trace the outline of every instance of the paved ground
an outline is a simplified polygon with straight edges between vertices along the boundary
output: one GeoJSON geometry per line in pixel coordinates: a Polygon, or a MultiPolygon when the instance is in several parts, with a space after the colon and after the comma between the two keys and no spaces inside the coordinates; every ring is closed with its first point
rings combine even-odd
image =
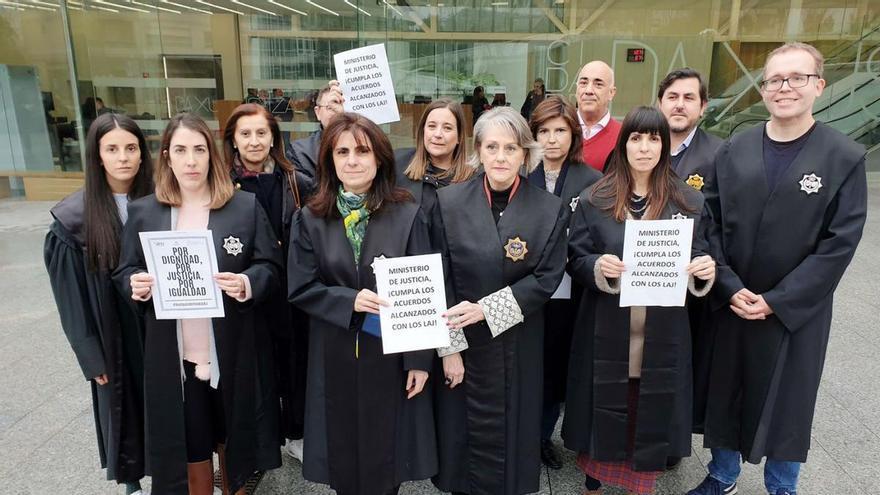
{"type": "MultiPolygon", "coordinates": [[[[106,481],[98,463],[89,392],[61,330],[42,261],[42,240],[49,222],[48,203],[0,200],[0,387],[0,488],[4,494],[106,494],[125,493],[113,484],[106,481]]],[[[800,495],[859,494],[880,494],[880,380],[880,334],[878,327],[880,308],[880,260],[873,255],[880,252],[880,174],[871,178],[870,211],[866,233],[854,261],[837,292],[834,324],[813,432],[810,460],[802,472],[800,495]]],[[[284,467],[268,474],[257,494],[331,494],[331,490],[302,481],[299,463],[286,457],[284,467]]],[[[694,455],[660,480],[659,494],[681,494],[704,477],[708,454],[701,446],[701,438],[694,437],[694,455]]],[[[565,469],[543,476],[541,494],[579,494],[581,478],[573,464],[573,455],[568,452],[565,469]]],[[[763,494],[760,467],[746,465],[740,485],[740,494],[763,494]]],[[[428,483],[404,484],[402,495],[439,493],[428,483]]]]}

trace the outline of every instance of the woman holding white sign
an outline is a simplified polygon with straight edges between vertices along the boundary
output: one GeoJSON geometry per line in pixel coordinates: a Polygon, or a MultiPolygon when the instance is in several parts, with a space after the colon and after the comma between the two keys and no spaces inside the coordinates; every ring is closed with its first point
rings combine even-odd
{"type": "Polygon", "coordinates": [[[144,134],[133,120],[123,115],[107,113],[97,117],[92,124],[86,139],[85,187],[62,200],[50,211],[55,219],[45,240],[44,257],[62,326],[86,379],[90,381],[101,466],[107,469],[107,478],[126,484],[126,494],[140,492],[139,480],[144,476],[143,383],[143,329],[130,304],[115,289],[111,276],[119,259],[121,229],[127,220],[127,203],[152,192],[152,163],[144,134]]]}
{"type": "Polygon", "coordinates": [[[260,333],[253,309],[277,290],[281,253],[268,219],[253,194],[234,190],[228,171],[214,148],[212,134],[203,120],[191,114],[182,114],[171,119],[162,136],[160,156],[155,177],[156,193],[129,204],[129,219],[123,233],[121,261],[114,277],[123,292],[139,303],[146,325],[145,362],[145,396],[149,454],[154,493],[168,494],[211,494],[213,490],[212,454],[218,450],[225,494],[243,490],[243,485],[254,472],[280,466],[279,446],[259,444],[258,438],[278,438],[277,416],[261,414],[257,406],[271,400],[258,385],[255,335],[260,333]],[[212,231],[218,271],[213,280],[223,292],[224,318],[156,319],[152,301],[156,280],[146,270],[146,261],[138,232],[169,231],[212,231]]]}
{"type": "Polygon", "coordinates": [[[707,294],[715,278],[715,263],[706,253],[705,236],[700,233],[708,224],[701,193],[683,183],[670,168],[670,137],[666,118],[654,107],[636,107],[626,116],[613,154],[602,179],[582,193],[570,223],[568,269],[574,280],[587,288],[579,308],[571,350],[566,406],[562,435],[567,448],[579,452],[578,463],[587,476],[587,493],[599,493],[601,482],[618,486],[639,495],[652,493],[657,476],[665,467],[667,457],[690,455],[692,383],[689,320],[686,307],[619,307],[621,273],[638,268],[621,262],[626,220],[693,219],[694,225],[688,288],[697,297],[707,294]]]}
{"type": "Polygon", "coordinates": [[[439,190],[434,226],[442,231],[443,251],[449,266],[447,297],[454,305],[446,311],[452,345],[437,351],[442,356],[442,372],[435,377],[440,473],[432,480],[440,490],[468,494],[514,495],[539,491],[539,484],[544,308],[562,278],[565,264],[565,220],[558,197],[524,180],[519,173],[533,170],[541,160],[541,150],[520,113],[503,106],[485,112],[475,126],[475,152],[470,165],[485,169],[471,180],[439,190]]]}
{"type": "Polygon", "coordinates": [[[378,327],[379,305],[388,305],[376,295],[376,280],[371,266],[376,259],[425,254],[431,251],[426,219],[408,192],[396,186],[393,153],[387,137],[377,125],[358,114],[344,113],[333,119],[325,129],[319,154],[316,193],[306,206],[296,214],[292,229],[288,271],[289,299],[310,316],[308,379],[306,403],[303,475],[308,480],[330,485],[339,495],[377,495],[396,494],[401,482],[428,478],[438,471],[431,394],[423,392],[433,360],[433,350],[384,355],[380,334],[393,329],[378,327]]]}

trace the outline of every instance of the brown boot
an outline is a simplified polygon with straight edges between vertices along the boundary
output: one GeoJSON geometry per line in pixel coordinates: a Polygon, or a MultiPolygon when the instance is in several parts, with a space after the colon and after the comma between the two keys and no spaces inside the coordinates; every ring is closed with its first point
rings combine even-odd
{"type": "MultiPolygon", "coordinates": [[[[229,482],[226,469],[225,449],[225,445],[219,444],[217,448],[218,457],[220,466],[219,466],[221,477],[221,486],[223,495],[233,495],[230,491],[229,482]]],[[[236,491],[234,495],[246,495],[246,489],[243,487],[236,491]]]]}
{"type": "Polygon", "coordinates": [[[189,495],[213,495],[213,471],[212,460],[208,460],[194,463],[187,463],[188,486],[189,495]]]}

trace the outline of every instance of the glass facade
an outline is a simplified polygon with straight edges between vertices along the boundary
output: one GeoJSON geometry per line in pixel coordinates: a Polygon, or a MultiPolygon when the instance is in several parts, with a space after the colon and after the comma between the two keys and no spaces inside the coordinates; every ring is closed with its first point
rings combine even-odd
{"type": "Polygon", "coordinates": [[[633,105],[654,103],[657,82],[672,68],[688,65],[708,75],[711,100],[703,126],[722,138],[768,117],[756,90],[766,53],[785,40],[813,42],[826,56],[827,89],[815,107],[816,116],[867,146],[870,170],[880,170],[880,3],[868,0],[657,0],[167,0],[0,0],[0,182],[11,176],[12,191],[26,189],[28,178],[81,179],[83,134],[97,114],[108,111],[124,113],[138,120],[154,148],[169,116],[184,110],[199,113],[216,130],[234,106],[248,98],[259,98],[282,120],[282,129],[295,139],[318,128],[308,101],[310,93],[335,77],[331,55],[363,44],[386,43],[402,120],[384,127],[397,147],[413,145],[413,126],[428,101],[445,95],[468,103],[474,86],[485,85],[489,97],[503,92],[509,105],[520,107],[535,77],[544,78],[548,92],[573,95],[577,69],[588,60],[603,59],[615,68],[617,90],[612,115],[622,117],[633,105]],[[640,49],[641,61],[627,60],[628,49],[640,49]]]}

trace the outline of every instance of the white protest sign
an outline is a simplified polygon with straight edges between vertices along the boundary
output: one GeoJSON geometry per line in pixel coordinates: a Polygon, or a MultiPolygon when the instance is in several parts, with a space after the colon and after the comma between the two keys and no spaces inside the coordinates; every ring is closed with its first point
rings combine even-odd
{"type": "Polygon", "coordinates": [[[397,122],[400,118],[388,61],[384,44],[377,44],[343,52],[334,55],[334,63],[337,77],[345,98],[344,111],[358,113],[378,124],[397,122]]]}
{"type": "Polygon", "coordinates": [[[218,272],[217,260],[214,245],[212,231],[206,231],[164,231],[139,233],[148,272],[155,277],[155,284],[152,291],[152,299],[157,319],[180,319],[218,317],[224,317],[222,294],[212,277],[218,272]]]}
{"type": "Polygon", "coordinates": [[[622,260],[626,268],[621,278],[620,307],[635,306],[684,306],[688,280],[686,268],[690,261],[692,236],[694,224],[692,218],[667,220],[626,220],[624,247],[622,260]]]}
{"type": "Polygon", "coordinates": [[[380,318],[383,353],[387,354],[450,346],[448,328],[442,315],[446,310],[446,300],[442,262],[440,254],[425,255],[390,258],[378,258],[374,261],[373,266],[379,297],[389,302],[390,306],[386,307],[380,306],[380,318]]]}

